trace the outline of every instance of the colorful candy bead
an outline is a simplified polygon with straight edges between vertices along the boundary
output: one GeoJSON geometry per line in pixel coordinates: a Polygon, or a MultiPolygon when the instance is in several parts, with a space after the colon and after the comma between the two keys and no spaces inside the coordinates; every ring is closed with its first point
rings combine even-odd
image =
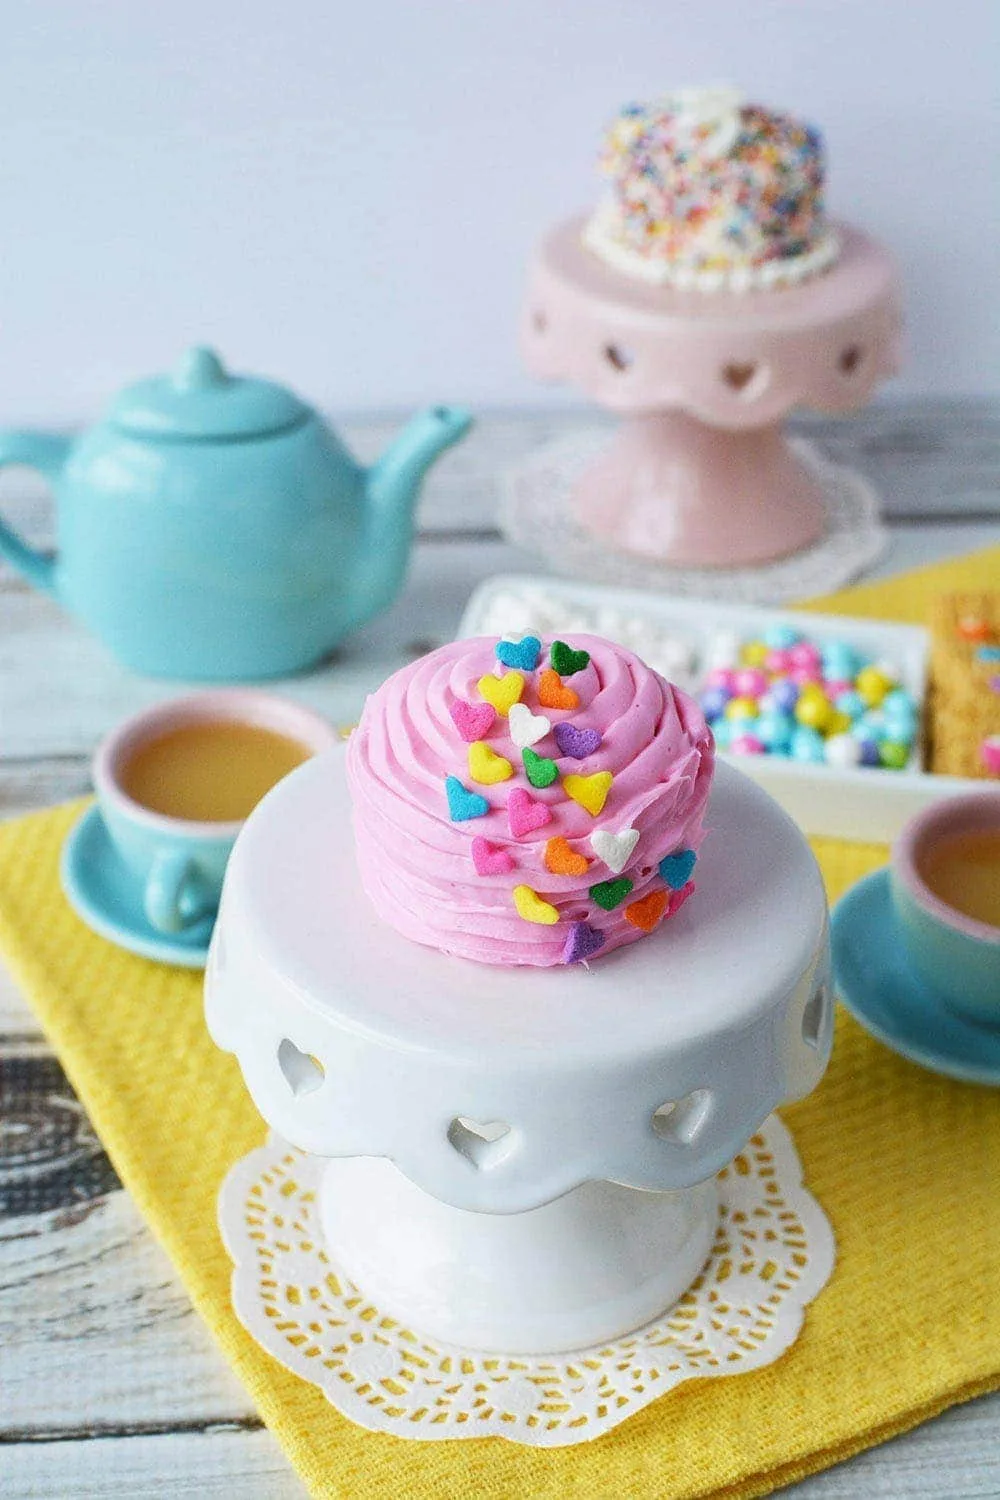
{"type": "Polygon", "coordinates": [[[847,714],[852,721],[861,717],[865,710],[865,702],[853,688],[848,691],[837,695],[834,700],[834,705],[838,712],[847,714]]]}
{"type": "Polygon", "coordinates": [[[825,759],[824,744],[823,738],[816,729],[801,725],[796,728],[791,741],[791,757],[795,760],[802,762],[822,763],[825,759]]]}
{"type": "Polygon", "coordinates": [[[763,667],[766,661],[769,649],[768,644],[762,640],[754,640],[744,644],[739,652],[739,661],[744,665],[750,667],[763,667]]]}
{"type": "Polygon", "coordinates": [[[857,690],[867,705],[872,708],[880,705],[892,685],[891,681],[877,666],[869,666],[864,668],[858,673],[855,684],[857,690]]]}
{"type": "Polygon", "coordinates": [[[824,741],[824,753],[827,764],[841,768],[853,767],[861,763],[862,753],[861,743],[848,733],[833,733],[824,741]]]}
{"type": "Polygon", "coordinates": [[[909,758],[909,748],[905,743],[889,740],[882,740],[879,745],[879,752],[881,764],[885,767],[891,769],[901,769],[905,767],[909,758]]]}
{"type": "Polygon", "coordinates": [[[766,672],[761,667],[745,667],[736,671],[734,675],[734,684],[737,695],[750,698],[755,700],[767,690],[769,679],[766,672]]]}
{"type": "Polygon", "coordinates": [[[757,704],[754,698],[743,696],[739,696],[730,700],[725,707],[725,717],[733,721],[757,718],[757,704]]]}
{"type": "Polygon", "coordinates": [[[819,669],[821,665],[821,653],[819,648],[815,643],[805,640],[800,640],[788,650],[794,668],[812,668],[819,669]]]}
{"type": "Polygon", "coordinates": [[[726,690],[731,697],[735,692],[735,670],[731,667],[714,667],[705,676],[705,687],[718,687],[726,690]]]}
{"type": "Polygon", "coordinates": [[[866,767],[878,767],[882,765],[878,741],[871,738],[859,738],[857,741],[860,752],[859,763],[866,767]]]}
{"type": "Polygon", "coordinates": [[[765,753],[765,746],[763,742],[756,734],[744,733],[735,737],[731,742],[730,749],[733,754],[742,755],[757,755],[765,753]]]}
{"type": "Polygon", "coordinates": [[[830,722],[834,712],[828,698],[820,691],[817,696],[803,691],[794,711],[794,715],[799,725],[818,731],[825,729],[830,722]]]}
{"type": "Polygon", "coordinates": [[[719,686],[714,686],[704,690],[700,696],[700,703],[702,710],[709,722],[713,722],[724,714],[731,695],[726,688],[719,686]]]}
{"type": "Polygon", "coordinates": [[[777,623],[764,630],[762,637],[766,645],[773,649],[786,650],[795,645],[801,640],[800,632],[793,627],[785,624],[777,623]]]}
{"type": "Polygon", "coordinates": [[[800,694],[800,686],[786,677],[772,683],[769,691],[769,695],[778,710],[787,713],[793,710],[800,694]]]}
{"type": "Polygon", "coordinates": [[[756,723],[756,733],[769,751],[774,754],[787,754],[795,728],[795,722],[792,716],[775,709],[761,714],[756,723]]]}

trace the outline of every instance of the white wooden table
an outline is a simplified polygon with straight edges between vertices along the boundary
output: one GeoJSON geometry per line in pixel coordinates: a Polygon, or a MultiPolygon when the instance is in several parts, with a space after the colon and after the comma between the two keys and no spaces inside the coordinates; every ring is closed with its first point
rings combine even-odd
{"type": "MultiPolygon", "coordinates": [[[[228,1500],[289,1500],[303,1491],[216,1348],[113,1172],[28,1008],[0,970],[0,1493],[6,1498],[226,1496],[228,1500]]],[[[550,415],[484,417],[473,436],[435,470],[423,499],[421,536],[405,591],[393,610],[350,642],[330,665],[284,688],[342,723],[356,718],[366,692],[407,659],[451,637],[472,586],[495,571],[534,566],[502,541],[494,526],[497,474],[507,463],[581,419],[550,415]]],[[[116,667],[97,643],[49,602],[0,569],[0,818],[83,793],[93,744],[118,718],[171,691],[170,685],[136,678],[116,667]]],[[[1000,541],[1000,414],[981,402],[879,408],[843,423],[800,422],[828,453],[866,472],[881,490],[892,531],[891,547],[877,572],[889,573],[1000,541]]],[[[832,1500],[836,1497],[983,1497],[1000,1495],[1000,1395],[968,1404],[912,1433],[794,1488],[800,1500],[832,1500]]],[[[14,475],[4,480],[0,508],[37,543],[49,539],[49,509],[43,491],[19,486],[14,475]]],[[[372,421],[345,425],[360,456],[373,457],[393,424],[372,421]]]]}

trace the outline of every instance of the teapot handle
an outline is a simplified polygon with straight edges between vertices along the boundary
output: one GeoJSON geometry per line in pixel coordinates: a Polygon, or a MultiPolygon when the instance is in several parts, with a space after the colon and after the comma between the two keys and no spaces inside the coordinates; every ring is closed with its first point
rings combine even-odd
{"type": "MultiPolygon", "coordinates": [[[[50,481],[55,481],[63,466],[72,441],[68,438],[53,434],[13,431],[0,434],[0,467],[19,465],[35,469],[50,481]]],[[[0,518],[0,552],[27,581],[48,594],[56,595],[56,558],[30,547],[0,518]]]]}

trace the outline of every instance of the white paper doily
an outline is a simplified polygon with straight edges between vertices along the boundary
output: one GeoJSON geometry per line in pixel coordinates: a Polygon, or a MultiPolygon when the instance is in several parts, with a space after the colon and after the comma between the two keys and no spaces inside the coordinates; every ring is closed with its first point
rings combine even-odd
{"type": "Polygon", "coordinates": [[[369,1429],[424,1441],[492,1435],[535,1447],[558,1447],[595,1439],[685,1380],[739,1374],[773,1362],[795,1341],[807,1306],[825,1285],[833,1269],[835,1249],[830,1224],[803,1184],[800,1161],[787,1128],[772,1115],[733,1162],[719,1174],[720,1208],[715,1244],[700,1278],[666,1316],[618,1341],[572,1354],[527,1357],[488,1355],[429,1341],[381,1313],[328,1259],[322,1245],[316,1195],[325,1161],[298,1151],[276,1136],[235,1164],[220,1193],[218,1222],[233,1262],[232,1296],[235,1313],[253,1338],[285,1367],[318,1387],[344,1416],[369,1429]]]}
{"type": "Polygon", "coordinates": [[[747,568],[677,568],[611,548],[604,539],[592,536],[581,527],[572,508],[572,489],[577,478],[607,445],[609,435],[588,429],[571,434],[539,450],[505,475],[501,525],[509,540],[542,557],[558,573],[595,582],[666,591],[673,595],[726,599],[729,603],[780,603],[831,590],[850,582],[882,555],[889,536],[880,521],[878,494],[853,470],[829,463],[806,439],[791,439],[790,446],[815,475],[822,488],[826,517],[825,533],[813,547],[774,562],[747,568]]]}

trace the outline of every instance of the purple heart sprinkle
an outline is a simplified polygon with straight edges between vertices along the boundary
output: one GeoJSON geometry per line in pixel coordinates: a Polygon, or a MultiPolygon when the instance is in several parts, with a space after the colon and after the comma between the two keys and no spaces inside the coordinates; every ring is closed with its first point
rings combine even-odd
{"type": "Polygon", "coordinates": [[[585,759],[599,748],[602,742],[602,736],[595,729],[581,729],[568,722],[562,722],[556,725],[554,732],[558,748],[562,754],[579,760],[585,759]]]}
{"type": "Polygon", "coordinates": [[[599,951],[605,944],[605,935],[587,923],[580,921],[573,924],[567,937],[562,954],[562,963],[567,964],[584,961],[599,951]]]}

